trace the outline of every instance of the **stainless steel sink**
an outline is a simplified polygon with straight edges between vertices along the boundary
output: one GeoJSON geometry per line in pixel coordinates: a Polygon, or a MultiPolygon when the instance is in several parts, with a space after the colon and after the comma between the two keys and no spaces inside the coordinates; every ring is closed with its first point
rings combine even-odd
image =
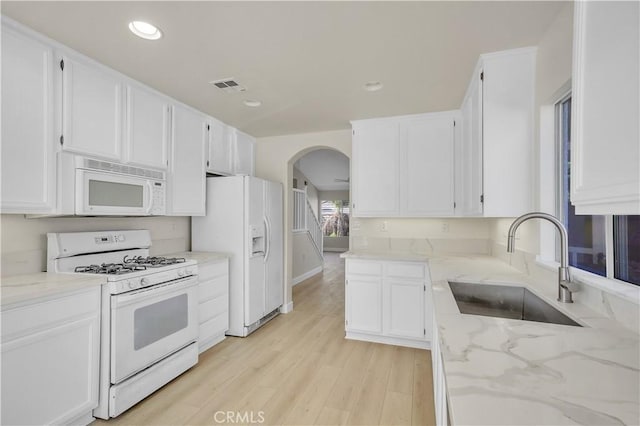
{"type": "Polygon", "coordinates": [[[448,282],[461,313],[549,323],[574,326],[582,326],[547,303],[524,287],[480,284],[456,282],[448,282]]]}

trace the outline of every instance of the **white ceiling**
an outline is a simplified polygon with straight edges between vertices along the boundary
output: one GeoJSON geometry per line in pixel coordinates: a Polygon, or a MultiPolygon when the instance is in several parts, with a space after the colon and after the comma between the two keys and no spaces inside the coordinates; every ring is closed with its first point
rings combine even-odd
{"type": "Polygon", "coordinates": [[[55,2],[1,1],[3,13],[124,73],[257,137],[348,128],[350,119],[458,109],[478,55],[482,53],[537,44],[543,33],[563,6],[560,1],[450,2],[205,2],[126,2],[55,2]],[[146,20],[161,28],[165,36],[156,42],[138,39],[126,28],[130,20],[146,20]],[[224,93],[207,82],[232,76],[249,90],[244,93],[224,93]],[[373,80],[383,81],[384,87],[380,92],[367,92],[362,89],[364,83],[373,80]],[[241,102],[248,98],[262,100],[262,108],[248,108],[241,102]]]}
{"type": "Polygon", "coordinates": [[[328,149],[320,149],[311,152],[305,155],[298,160],[295,165],[319,191],[336,190],[349,190],[349,182],[336,182],[335,179],[349,179],[349,159],[343,154],[337,151],[328,149]]]}

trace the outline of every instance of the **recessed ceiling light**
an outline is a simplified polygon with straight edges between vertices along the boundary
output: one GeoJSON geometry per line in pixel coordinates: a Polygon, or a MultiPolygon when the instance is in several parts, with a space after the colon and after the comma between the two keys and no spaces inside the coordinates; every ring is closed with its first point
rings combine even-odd
{"type": "Polygon", "coordinates": [[[261,101],[257,100],[244,100],[244,104],[249,107],[258,107],[262,105],[261,101]]]}
{"type": "Polygon", "coordinates": [[[133,21],[129,23],[129,28],[133,34],[145,39],[152,40],[156,40],[162,37],[162,33],[159,28],[149,23],[142,21],[133,21]]]}
{"type": "Polygon", "coordinates": [[[367,82],[364,86],[364,89],[367,91],[373,92],[381,90],[383,88],[383,84],[381,82],[377,81],[369,81],[371,82],[367,82]]]}

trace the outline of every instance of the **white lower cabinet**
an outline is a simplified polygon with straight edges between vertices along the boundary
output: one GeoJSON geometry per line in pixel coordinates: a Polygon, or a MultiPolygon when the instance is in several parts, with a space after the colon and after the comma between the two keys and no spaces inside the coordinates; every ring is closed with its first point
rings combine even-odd
{"type": "Polygon", "coordinates": [[[228,259],[222,259],[214,263],[199,264],[199,339],[198,344],[200,353],[210,348],[225,339],[225,334],[229,327],[229,272],[228,259]]]}
{"type": "Polygon", "coordinates": [[[431,304],[427,285],[429,281],[426,262],[406,262],[346,259],[346,282],[345,325],[347,338],[421,348],[428,348],[431,340],[431,304]]]}
{"type": "Polygon", "coordinates": [[[93,287],[78,293],[2,311],[2,355],[1,414],[0,423],[8,425],[62,424],[87,424],[93,420],[91,413],[98,403],[98,387],[100,324],[100,287],[93,287]]]}

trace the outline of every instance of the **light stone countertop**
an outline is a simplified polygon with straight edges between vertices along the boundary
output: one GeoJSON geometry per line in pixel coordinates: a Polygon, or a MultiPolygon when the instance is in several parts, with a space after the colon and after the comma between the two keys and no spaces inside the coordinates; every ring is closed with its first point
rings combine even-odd
{"type": "Polygon", "coordinates": [[[4,310],[26,305],[55,298],[66,293],[70,293],[90,287],[101,286],[105,281],[104,276],[100,276],[80,274],[54,273],[41,272],[39,273],[4,277],[0,279],[0,310],[4,310]]]}
{"type": "MultiPolygon", "coordinates": [[[[52,299],[64,294],[74,292],[89,287],[102,285],[106,282],[105,275],[100,275],[43,272],[39,273],[3,277],[0,280],[0,311],[52,299]]],[[[202,265],[216,262],[230,257],[224,253],[202,252],[180,252],[164,255],[168,257],[183,257],[195,260],[202,265]]]]}
{"type": "Polygon", "coordinates": [[[364,250],[358,250],[354,251],[349,251],[345,252],[340,255],[341,258],[350,259],[378,260],[420,262],[427,262],[430,257],[426,254],[404,251],[386,251],[364,250]]]}
{"type": "Polygon", "coordinates": [[[433,303],[439,334],[447,387],[451,425],[571,425],[575,424],[596,425],[640,424],[640,335],[578,303],[564,304],[555,301],[557,284],[535,282],[500,260],[486,256],[451,257],[431,257],[429,264],[433,285],[433,303]],[[460,314],[448,284],[448,280],[492,284],[513,284],[525,286],[549,303],[583,325],[578,327],[460,314]]]}
{"type": "Polygon", "coordinates": [[[179,257],[195,260],[197,261],[199,265],[204,265],[208,263],[214,263],[224,259],[229,259],[230,255],[225,253],[215,252],[185,251],[187,252],[179,252],[175,253],[165,254],[162,256],[169,257],[179,257]]]}

